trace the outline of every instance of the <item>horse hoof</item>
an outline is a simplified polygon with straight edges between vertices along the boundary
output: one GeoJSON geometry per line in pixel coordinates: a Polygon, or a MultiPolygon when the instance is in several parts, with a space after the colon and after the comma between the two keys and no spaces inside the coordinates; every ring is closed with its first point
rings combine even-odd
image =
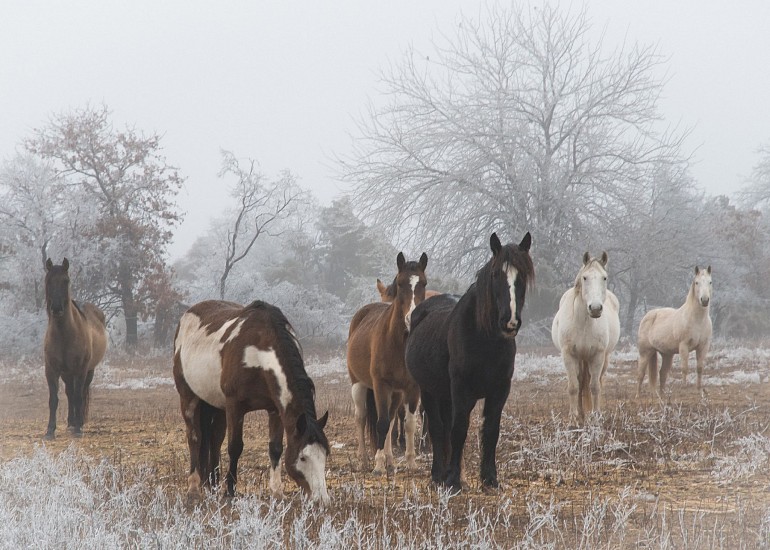
{"type": "Polygon", "coordinates": [[[482,492],[485,494],[496,494],[500,492],[499,482],[495,479],[496,480],[487,481],[482,483],[482,492]]]}
{"type": "Polygon", "coordinates": [[[43,439],[48,441],[55,440],[55,433],[53,432],[46,432],[48,433],[44,434],[43,439]]]}

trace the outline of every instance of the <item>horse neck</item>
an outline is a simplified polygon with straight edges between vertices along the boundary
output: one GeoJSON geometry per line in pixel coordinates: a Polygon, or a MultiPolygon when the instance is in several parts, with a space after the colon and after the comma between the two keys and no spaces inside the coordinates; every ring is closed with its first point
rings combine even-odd
{"type": "Polygon", "coordinates": [[[696,296],[694,283],[691,283],[690,289],[687,296],[685,303],[682,307],[689,312],[693,316],[708,316],[709,314],[710,302],[708,306],[702,306],[696,296]]]}
{"type": "Polygon", "coordinates": [[[401,300],[395,299],[390,305],[386,313],[388,316],[388,332],[391,334],[400,335],[407,330],[406,329],[405,317],[408,306],[401,303],[401,300]]]}

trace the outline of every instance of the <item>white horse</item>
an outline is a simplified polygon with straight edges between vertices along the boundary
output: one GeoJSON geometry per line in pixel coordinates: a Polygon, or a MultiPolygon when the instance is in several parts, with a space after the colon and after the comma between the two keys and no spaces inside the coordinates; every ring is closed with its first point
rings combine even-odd
{"type": "Polygon", "coordinates": [[[570,404],[570,420],[583,422],[586,410],[600,411],[601,403],[601,389],[603,376],[608,366],[609,356],[618,342],[620,330],[618,298],[607,288],[607,253],[603,252],[601,259],[592,258],[587,251],[583,257],[583,264],[576,277],[574,286],[564,293],[552,325],[552,340],[561,353],[567,373],[570,404]]]}
{"type": "Polygon", "coordinates": [[[709,309],[712,293],[711,265],[702,270],[695,266],[695,275],[690,287],[685,303],[677,309],[671,308],[653,309],[646,313],[641,322],[638,333],[639,366],[638,377],[637,398],[641,397],[641,389],[646,373],[649,372],[649,385],[662,397],[667,377],[672,365],[674,354],[680,354],[684,380],[686,384],[688,369],[688,353],[695,349],[697,364],[697,389],[701,394],[705,393],[702,388],[702,374],[706,356],[710,347],[712,332],[712,323],[709,309]],[[657,367],[657,353],[661,354],[662,359],[659,373],[657,367]],[[654,388],[659,374],[659,389],[654,388]]]}

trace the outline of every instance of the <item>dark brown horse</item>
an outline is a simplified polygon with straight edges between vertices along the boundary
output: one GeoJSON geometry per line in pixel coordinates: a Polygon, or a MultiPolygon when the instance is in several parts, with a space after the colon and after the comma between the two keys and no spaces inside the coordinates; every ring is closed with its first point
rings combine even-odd
{"type": "Polygon", "coordinates": [[[394,469],[391,439],[388,435],[396,412],[403,398],[408,407],[406,414],[406,462],[409,469],[416,469],[414,442],[416,422],[414,414],[419,401],[419,389],[407,370],[404,361],[404,350],[409,327],[411,312],[425,297],[427,256],[424,252],[418,262],[405,260],[403,253],[399,253],[397,257],[396,295],[391,303],[380,302],[369,304],[360,309],[351,320],[347,350],[347,364],[352,386],[352,392],[358,429],[360,460],[365,469],[368,465],[364,433],[366,424],[376,449],[374,473],[383,473],[387,469],[394,469]]]}
{"type": "Polygon", "coordinates": [[[87,418],[90,394],[90,386],[96,365],[103,359],[107,345],[105,316],[99,308],[89,303],[77,304],[70,296],[69,262],[65,257],[61,265],[54,265],[50,258],[46,262],[45,290],[48,321],[44,344],[45,373],[49,390],[49,418],[45,439],[51,439],[55,437],[59,379],[63,379],[68,402],[68,428],[77,436],[82,435],[82,427],[87,418]]]}
{"type": "Polygon", "coordinates": [[[317,419],[314,398],[314,385],[306,372],[299,343],[288,320],[278,308],[258,300],[246,306],[224,301],[203,301],[188,309],[181,318],[175,335],[173,373],[185,422],[190,456],[189,495],[197,495],[202,484],[213,485],[218,484],[221,446],[227,431],[228,441],[229,468],[226,480],[228,496],[234,495],[237,478],[237,464],[243,449],[243,419],[248,411],[267,410],[269,420],[269,455],[271,464],[270,489],[276,497],[282,494],[280,466],[285,431],[287,442],[285,465],[289,475],[313,501],[329,502],[325,477],[325,467],[330,445],[323,431],[329,414],[317,419]]]}

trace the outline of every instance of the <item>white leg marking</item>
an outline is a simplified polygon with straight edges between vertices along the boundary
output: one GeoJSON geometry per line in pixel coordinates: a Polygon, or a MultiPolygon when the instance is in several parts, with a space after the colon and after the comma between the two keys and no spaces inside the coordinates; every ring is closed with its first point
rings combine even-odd
{"type": "Polygon", "coordinates": [[[281,498],[283,495],[283,485],[281,477],[281,473],[280,469],[281,465],[281,460],[279,460],[275,468],[271,468],[270,472],[270,476],[269,485],[272,495],[276,498],[281,498]]]}
{"type": "Polygon", "coordinates": [[[354,405],[356,422],[358,435],[359,451],[359,456],[362,468],[368,468],[368,456],[366,452],[365,443],[366,404],[366,396],[367,388],[361,383],[354,383],[351,388],[351,392],[354,405]]]}
{"type": "Polygon", "coordinates": [[[417,422],[415,413],[410,412],[408,406],[406,410],[405,421],[406,453],[405,451],[406,468],[409,470],[417,470],[415,444],[415,435],[417,422]]]}

